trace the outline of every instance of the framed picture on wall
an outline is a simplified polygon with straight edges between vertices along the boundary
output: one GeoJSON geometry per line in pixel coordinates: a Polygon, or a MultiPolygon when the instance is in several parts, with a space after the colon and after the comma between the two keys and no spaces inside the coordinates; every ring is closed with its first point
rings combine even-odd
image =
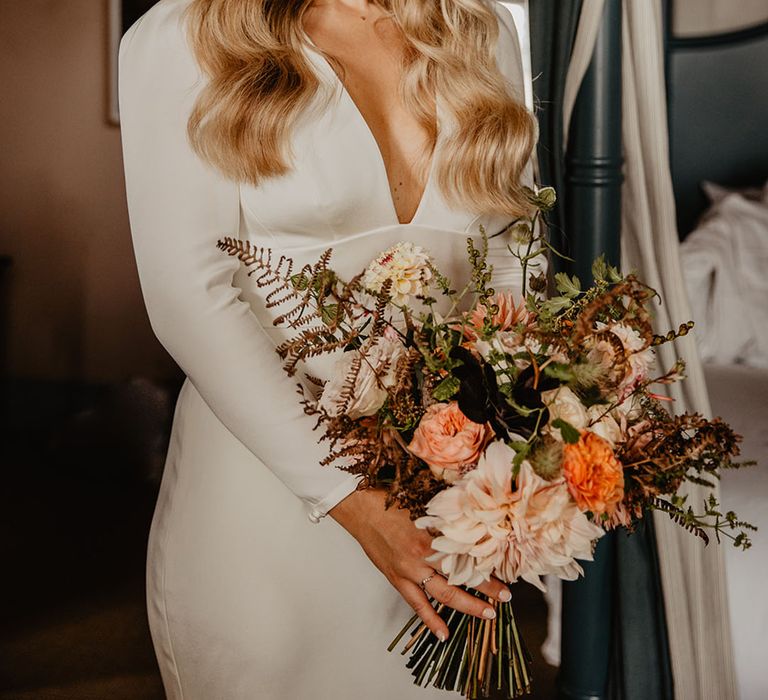
{"type": "Polygon", "coordinates": [[[108,117],[110,124],[119,125],[118,88],[118,53],[120,40],[133,23],[159,0],[108,0],[109,16],[109,72],[108,117]]]}

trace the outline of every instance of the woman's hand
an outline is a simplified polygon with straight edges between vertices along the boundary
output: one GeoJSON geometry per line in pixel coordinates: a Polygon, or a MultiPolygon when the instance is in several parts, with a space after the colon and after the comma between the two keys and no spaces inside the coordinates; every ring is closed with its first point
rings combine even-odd
{"type": "MultiPolygon", "coordinates": [[[[407,511],[393,507],[385,510],[386,495],[382,491],[370,489],[351,493],[328,513],[358,541],[370,559],[409,604],[433,633],[443,642],[448,636],[448,627],[432,606],[420,583],[426,579],[430,579],[425,585],[426,592],[439,602],[458,611],[484,619],[492,619],[495,615],[494,607],[456,586],[451,585],[424,559],[435,551],[431,548],[432,537],[425,531],[416,528],[407,511]]],[[[505,602],[511,599],[510,591],[496,578],[476,587],[483,594],[505,602]]]]}

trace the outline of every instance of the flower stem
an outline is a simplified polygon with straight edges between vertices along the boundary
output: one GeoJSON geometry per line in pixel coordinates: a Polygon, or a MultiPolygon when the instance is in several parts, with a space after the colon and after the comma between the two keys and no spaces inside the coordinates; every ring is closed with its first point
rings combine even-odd
{"type": "MultiPolygon", "coordinates": [[[[510,700],[531,692],[530,658],[519,631],[511,605],[491,600],[497,614],[494,620],[482,620],[435,603],[437,612],[445,621],[450,633],[447,641],[441,642],[422,624],[415,624],[418,618],[412,617],[388,649],[393,650],[407,631],[411,629],[411,636],[403,653],[410,655],[406,666],[411,670],[416,685],[460,692],[469,700],[489,697],[494,687],[510,700]]],[[[482,594],[470,589],[469,593],[487,600],[482,594]]]]}
{"type": "Polygon", "coordinates": [[[398,634],[388,647],[387,649],[389,652],[393,651],[404,635],[419,618],[417,614],[414,614],[398,634]]]}

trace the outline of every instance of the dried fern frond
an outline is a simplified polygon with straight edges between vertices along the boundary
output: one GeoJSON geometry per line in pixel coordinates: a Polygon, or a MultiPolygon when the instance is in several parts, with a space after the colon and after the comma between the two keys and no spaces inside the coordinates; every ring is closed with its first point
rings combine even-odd
{"type": "Polygon", "coordinates": [[[574,305],[575,319],[569,314],[574,322],[572,343],[577,346],[588,336],[594,333],[595,325],[598,320],[618,316],[622,322],[635,329],[649,346],[654,338],[650,313],[646,306],[648,302],[656,293],[632,275],[604,290],[580,309],[578,304],[574,305]]]}
{"type": "Polygon", "coordinates": [[[722,536],[731,539],[733,546],[746,550],[751,547],[751,543],[748,532],[758,530],[755,526],[748,522],[739,520],[734,512],[730,511],[724,514],[719,510],[720,505],[713,493],[703,503],[704,509],[703,514],[696,514],[692,507],[683,508],[687,497],[672,496],[671,502],[660,498],[653,499],[650,504],[651,508],[667,513],[671,519],[688,531],[700,537],[708,544],[709,540],[705,530],[711,530],[720,544],[722,536]]]}
{"type": "Polygon", "coordinates": [[[249,270],[249,276],[257,272],[256,286],[261,289],[270,289],[266,298],[266,308],[273,308],[279,304],[295,299],[300,296],[292,284],[293,268],[293,260],[285,256],[280,256],[276,264],[273,259],[273,252],[271,248],[253,245],[250,241],[245,241],[230,237],[226,237],[217,241],[217,247],[231,256],[237,257],[249,270]]]}
{"type": "Polygon", "coordinates": [[[335,311],[329,314],[326,302],[330,299],[335,299],[339,289],[343,289],[343,299],[352,298],[354,284],[359,284],[356,277],[352,284],[343,285],[330,268],[332,249],[327,249],[313,265],[305,264],[298,273],[294,273],[294,260],[282,254],[275,262],[275,255],[271,248],[254,245],[248,241],[227,237],[217,241],[217,247],[230,255],[238,258],[249,270],[249,275],[255,275],[256,286],[265,291],[265,308],[283,310],[273,321],[274,325],[297,328],[305,326],[317,317],[332,328],[338,327],[344,319],[346,309],[341,305],[337,305],[335,311]]]}
{"type": "Polygon", "coordinates": [[[328,381],[319,378],[309,373],[305,373],[305,379],[311,384],[319,388],[323,388],[328,381]]]}
{"type": "Polygon", "coordinates": [[[650,507],[665,513],[677,524],[687,531],[703,540],[705,544],[709,544],[710,539],[703,527],[699,524],[698,520],[691,509],[686,511],[661,498],[654,498],[650,503],[650,507]]]}
{"type": "Polygon", "coordinates": [[[311,358],[330,353],[346,347],[353,338],[357,337],[354,331],[340,339],[329,334],[327,328],[322,326],[306,329],[277,346],[276,351],[280,358],[284,360],[284,370],[291,376],[296,373],[298,363],[311,358]]]}
{"type": "Polygon", "coordinates": [[[346,413],[355,397],[355,390],[358,378],[363,365],[364,357],[362,348],[359,352],[355,353],[350,364],[350,367],[345,376],[339,395],[341,402],[339,409],[341,413],[346,413]]]}

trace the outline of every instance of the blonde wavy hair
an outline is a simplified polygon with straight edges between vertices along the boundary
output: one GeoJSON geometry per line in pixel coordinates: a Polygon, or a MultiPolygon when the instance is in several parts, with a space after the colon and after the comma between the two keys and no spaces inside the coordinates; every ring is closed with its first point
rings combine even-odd
{"type": "MultiPolygon", "coordinates": [[[[509,91],[494,59],[499,23],[489,0],[376,0],[404,36],[405,56],[400,90],[403,101],[429,135],[428,151],[418,165],[423,174],[437,140],[433,96],[437,90],[457,128],[441,147],[435,166],[435,179],[447,201],[477,213],[497,213],[519,216],[530,210],[522,189],[521,176],[537,139],[534,117],[509,91]]],[[[303,17],[313,0],[193,0],[188,9],[188,29],[195,57],[209,79],[195,105],[187,127],[192,146],[199,155],[232,179],[254,183],[290,171],[290,133],[300,113],[308,106],[321,85],[303,50],[308,38],[303,29],[303,17]]]]}

